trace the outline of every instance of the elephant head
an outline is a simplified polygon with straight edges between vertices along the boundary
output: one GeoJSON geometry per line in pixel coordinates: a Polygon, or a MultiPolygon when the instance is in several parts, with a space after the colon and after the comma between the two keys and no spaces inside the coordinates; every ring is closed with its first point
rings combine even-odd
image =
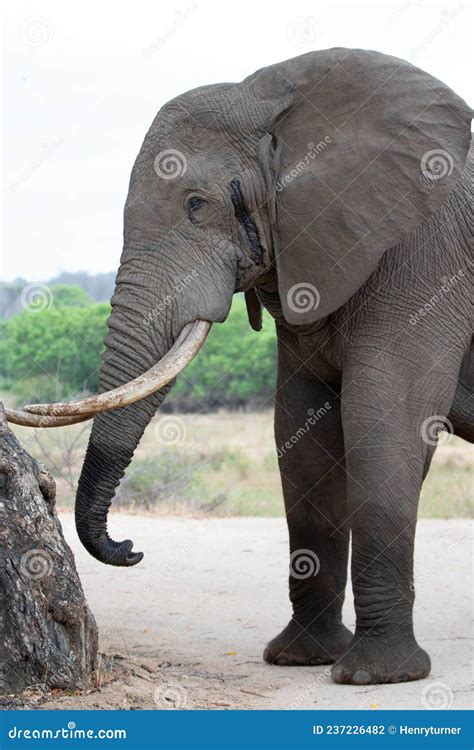
{"type": "Polygon", "coordinates": [[[448,87],[406,62],[374,52],[338,49],[315,52],[260,70],[242,82],[205,86],[178,97],[161,108],[146,136],[132,172],[124,214],[124,247],[116,280],[101,370],[101,396],[68,405],[30,405],[28,419],[77,420],[96,414],[77,491],[76,524],[82,543],[98,560],[115,565],[133,565],[141,559],[130,541],[114,542],[107,533],[107,510],[144,430],[164,398],[176,373],[189,359],[181,344],[195,352],[211,323],[225,321],[235,291],[249,291],[248,309],[254,327],[259,328],[259,306],[250,291],[276,277],[282,313],[290,325],[308,324],[326,316],[346,302],[372,273],[383,253],[424,222],[446,198],[463,169],[470,139],[470,109],[448,87]]]}

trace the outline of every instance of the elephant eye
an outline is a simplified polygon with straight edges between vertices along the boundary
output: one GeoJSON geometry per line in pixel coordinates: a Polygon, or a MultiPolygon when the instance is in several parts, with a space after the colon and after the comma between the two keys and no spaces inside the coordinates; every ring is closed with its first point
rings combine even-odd
{"type": "Polygon", "coordinates": [[[203,199],[198,196],[192,196],[188,199],[186,207],[189,219],[195,224],[196,219],[193,214],[205,203],[204,199],[203,199]]]}

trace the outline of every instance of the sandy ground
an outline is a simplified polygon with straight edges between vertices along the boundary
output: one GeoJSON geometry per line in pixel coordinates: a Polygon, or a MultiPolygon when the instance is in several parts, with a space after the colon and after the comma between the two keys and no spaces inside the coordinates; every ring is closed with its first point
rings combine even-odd
{"type": "MultiPolygon", "coordinates": [[[[331,682],[328,667],[292,668],[268,666],[261,660],[264,644],[288,622],[290,611],[287,595],[287,533],[284,519],[246,518],[205,520],[112,515],[109,529],[115,539],[132,538],[146,556],[141,564],[130,570],[101,566],[82,549],[74,531],[72,514],[60,514],[67,540],[75,552],[77,565],[91,609],[99,625],[101,651],[112,659],[112,673],[102,675],[102,688],[77,696],[59,696],[40,705],[44,708],[201,708],[318,709],[351,708],[374,709],[439,707],[468,708],[472,706],[469,628],[472,614],[471,523],[463,520],[424,520],[419,523],[416,550],[416,574],[418,585],[415,618],[418,639],[432,657],[432,675],[421,682],[368,687],[338,686],[331,682]]],[[[355,620],[350,591],[345,606],[345,623],[352,628],[355,620]]]]}

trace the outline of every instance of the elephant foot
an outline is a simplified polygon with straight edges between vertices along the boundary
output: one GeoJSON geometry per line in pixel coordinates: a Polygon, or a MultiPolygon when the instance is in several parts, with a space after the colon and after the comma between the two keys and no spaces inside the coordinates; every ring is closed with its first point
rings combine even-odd
{"type": "Polygon", "coordinates": [[[360,685],[403,682],[417,680],[427,677],[430,671],[431,665],[429,656],[417,643],[413,636],[399,636],[398,638],[366,637],[355,635],[347,650],[333,667],[331,674],[333,681],[339,684],[349,684],[360,685]]]}
{"type": "Polygon", "coordinates": [[[292,619],[285,629],[268,644],[262,656],[267,663],[283,666],[310,666],[332,664],[347,650],[352,638],[352,633],[341,623],[328,625],[316,622],[305,629],[292,619]]]}

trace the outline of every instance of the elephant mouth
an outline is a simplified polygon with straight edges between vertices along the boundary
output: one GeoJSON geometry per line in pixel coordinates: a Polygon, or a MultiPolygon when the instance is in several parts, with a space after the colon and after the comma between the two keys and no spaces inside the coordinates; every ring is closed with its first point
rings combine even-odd
{"type": "Polygon", "coordinates": [[[160,389],[176,377],[191,361],[203,346],[211,326],[209,321],[197,320],[184,326],[176,341],[164,357],[151,368],[136,378],[116,388],[98,395],[71,402],[61,402],[49,404],[30,404],[25,406],[23,411],[19,410],[5,409],[5,415],[8,421],[19,425],[35,427],[56,427],[84,421],[90,419],[97,413],[110,411],[130,405],[146,397],[160,389]]]}

